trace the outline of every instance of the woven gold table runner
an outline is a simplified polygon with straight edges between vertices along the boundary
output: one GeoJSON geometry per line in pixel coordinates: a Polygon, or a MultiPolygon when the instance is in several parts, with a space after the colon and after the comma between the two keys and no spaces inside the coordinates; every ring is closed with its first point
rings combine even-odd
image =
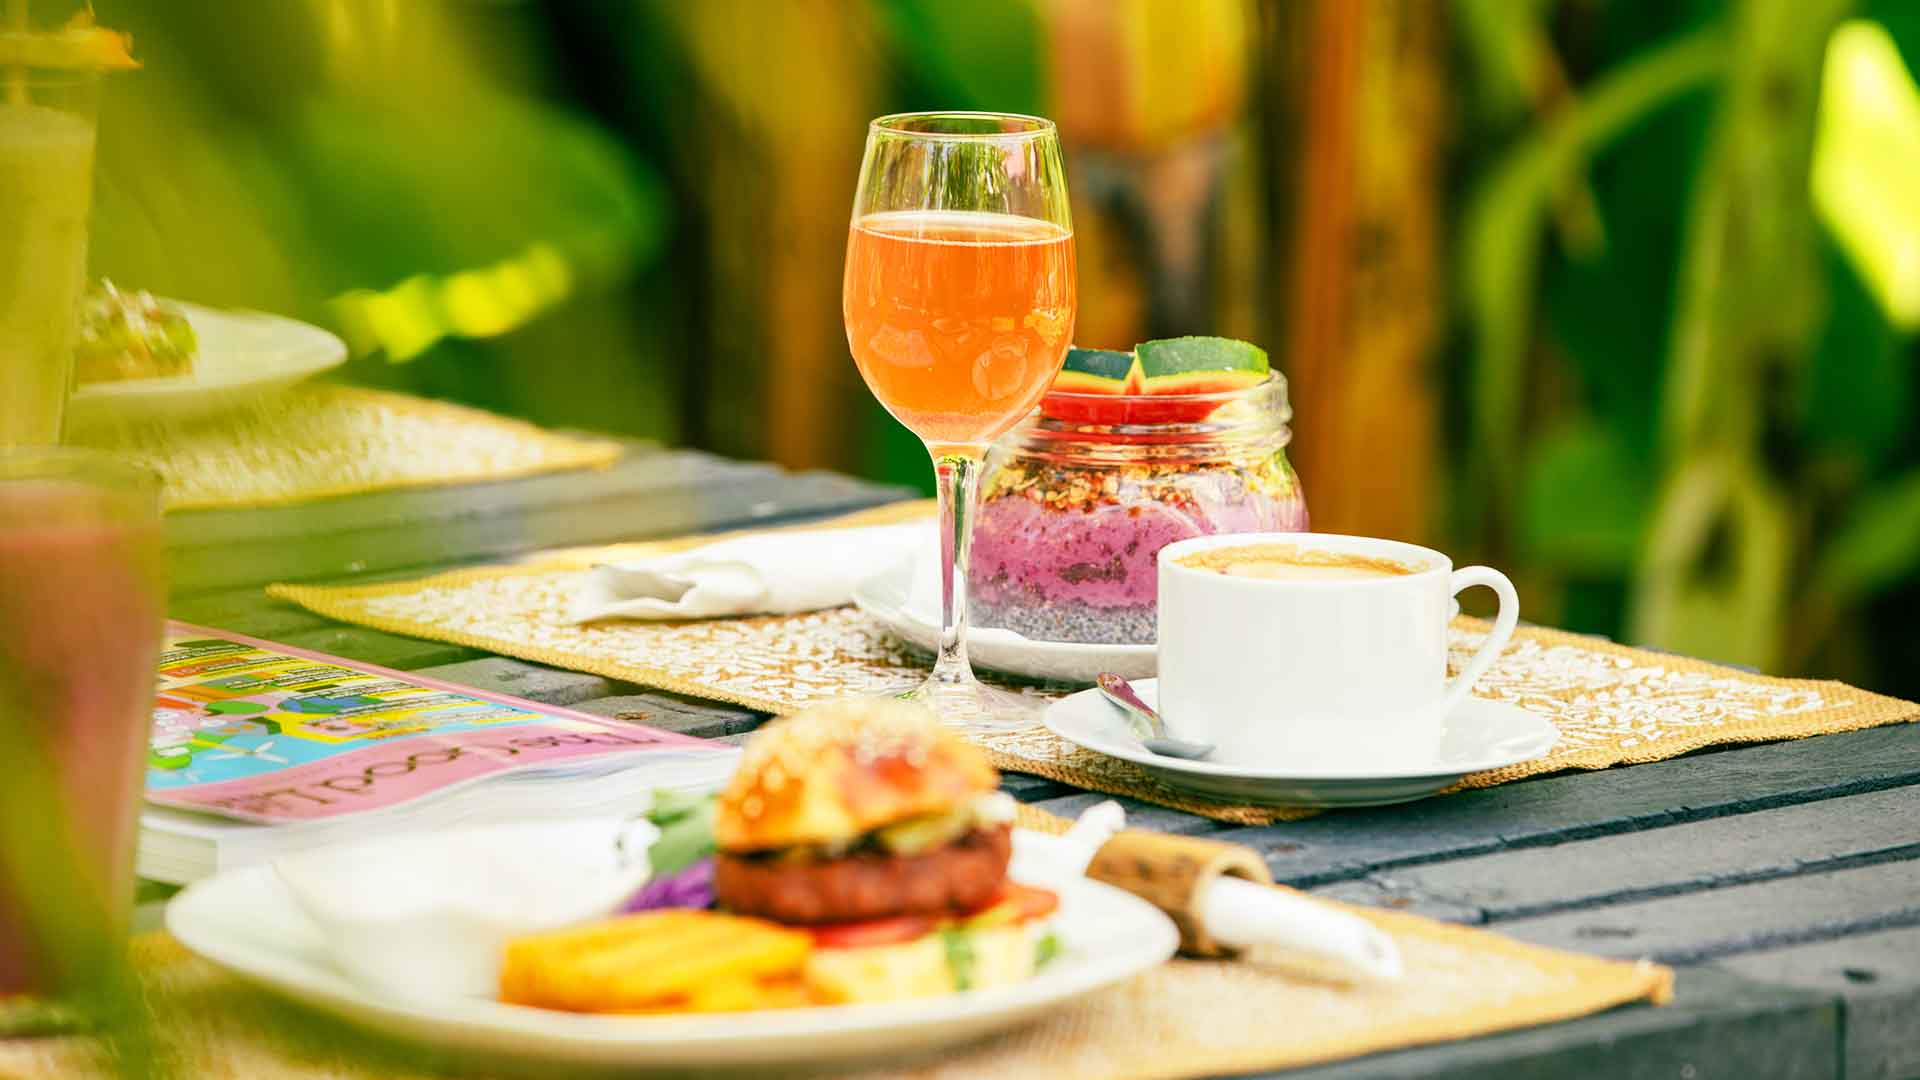
{"type": "MultiPolygon", "coordinates": [[[[339,588],[275,585],[269,592],[341,621],[477,648],[783,715],[833,696],[907,690],[925,676],[927,662],[851,607],[800,615],[673,623],[611,621],[575,627],[563,617],[592,565],[678,551],[710,537],[554,551],[515,565],[467,570],[401,583],[339,588]]],[[[1712,745],[1803,737],[1920,719],[1920,705],[1829,682],[1774,678],[1552,630],[1523,627],[1474,692],[1545,715],[1559,728],[1559,743],[1544,759],[1466,777],[1461,787],[1480,787],[1565,769],[1594,769],[1663,759],[1712,745]]],[[[1215,802],[1167,787],[1131,764],[1083,750],[1055,737],[1036,722],[1021,730],[975,736],[1003,767],[1238,823],[1257,824],[1305,816],[1314,811],[1215,802]]],[[[913,503],[860,513],[816,528],[880,523],[926,515],[926,503],[913,503]]],[[[1463,617],[1452,626],[1451,649],[1456,667],[1483,641],[1487,623],[1463,617]]],[[[1061,692],[1028,686],[1021,690],[1043,700],[1061,692]]]]}
{"type": "MultiPolygon", "coordinates": [[[[836,1068],[835,1076],[937,1080],[968,1078],[1164,1078],[1292,1067],[1569,1019],[1634,1001],[1664,1002],[1671,996],[1672,972],[1652,964],[1608,961],[1524,944],[1492,934],[1403,914],[1349,908],[1395,937],[1407,974],[1394,984],[1362,988],[1308,981],[1233,962],[1176,960],[1117,987],[1085,998],[1007,1034],[923,1060],[855,1074],[836,1068]]],[[[485,1067],[439,1060],[421,1050],[350,1032],[265,994],[197,959],[164,933],[136,938],[133,953],[151,1015],[156,1055],[179,1077],[200,1080],[421,1080],[492,1075],[485,1067]]],[[[112,1075],[97,1041],[80,1037],[0,1040],[0,1076],[29,1080],[81,1080],[112,1075]]]]}
{"type": "Polygon", "coordinates": [[[400,488],[481,482],[559,470],[609,467],[622,453],[618,443],[563,435],[475,409],[388,392],[316,383],[196,422],[136,424],[76,433],[75,441],[153,470],[162,477],[168,510],[259,507],[400,488]]]}

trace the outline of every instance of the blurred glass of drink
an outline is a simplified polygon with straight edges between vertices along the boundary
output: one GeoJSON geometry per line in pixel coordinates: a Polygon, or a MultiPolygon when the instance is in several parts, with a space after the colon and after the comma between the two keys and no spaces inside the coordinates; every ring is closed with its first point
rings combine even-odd
{"type": "Polygon", "coordinates": [[[121,969],[134,890],[133,856],[164,611],[164,569],[158,483],[152,476],[99,453],[50,448],[0,450],[0,1020],[11,996],[29,994],[82,1005],[121,969]]]}
{"type": "Polygon", "coordinates": [[[85,278],[95,139],[95,108],[99,76],[91,72],[0,71],[0,447],[57,444],[72,380],[72,349],[85,278]]]}

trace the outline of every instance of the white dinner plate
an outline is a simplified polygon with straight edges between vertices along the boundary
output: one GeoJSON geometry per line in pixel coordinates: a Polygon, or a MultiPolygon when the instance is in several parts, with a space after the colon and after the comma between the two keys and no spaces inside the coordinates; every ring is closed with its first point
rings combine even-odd
{"type": "MultiPolygon", "coordinates": [[[[975,667],[1030,678],[1090,685],[1101,672],[1115,672],[1130,680],[1153,677],[1157,669],[1154,645],[1094,644],[1036,640],[1002,628],[970,627],[967,639],[969,658],[975,667]]],[[[904,563],[859,584],[852,594],[853,603],[897,638],[927,652],[937,651],[939,637],[938,612],[915,603],[915,573],[933,574],[933,568],[904,563]]]]}
{"type": "Polygon", "coordinates": [[[164,302],[183,311],[195,330],[199,347],[191,372],[183,375],[82,384],[69,400],[68,420],[78,428],[123,422],[182,421],[220,412],[279,391],[343,363],[348,353],[343,341],[323,329],[280,316],[253,312],[221,311],[179,301],[164,302]]]}
{"type": "MultiPolygon", "coordinates": [[[[1262,769],[1161,756],[1144,749],[1122,714],[1095,689],[1061,699],[1046,710],[1042,721],[1057,736],[1092,751],[1133,762],[1171,786],[1217,798],[1260,804],[1312,807],[1376,806],[1415,800],[1447,788],[1467,774],[1516,764],[1546,755],[1557,740],[1557,730],[1547,718],[1512,705],[1469,695],[1447,720],[1439,751],[1431,761],[1386,770],[1360,762],[1346,769],[1262,769]]],[[[1141,700],[1158,709],[1157,679],[1132,683],[1141,700]]]]}
{"type": "Polygon", "coordinates": [[[228,871],[188,887],[167,908],[166,928],[188,948],[231,973],[312,1007],[384,1034],[462,1056],[532,1060],[556,1065],[630,1068],[795,1067],[928,1051],[1002,1030],[1159,965],[1173,955],[1179,936],[1172,922],[1156,908],[1124,891],[1076,876],[1064,880],[1050,869],[1063,854],[1060,839],[1019,830],[1015,835],[1014,877],[1055,889],[1062,899],[1054,924],[1063,946],[1061,953],[1030,980],[1010,986],[905,1002],[736,1013],[629,1016],[575,1014],[511,1005],[480,998],[401,999],[373,993],[335,967],[321,933],[300,911],[269,865],[257,865],[228,871]]]}

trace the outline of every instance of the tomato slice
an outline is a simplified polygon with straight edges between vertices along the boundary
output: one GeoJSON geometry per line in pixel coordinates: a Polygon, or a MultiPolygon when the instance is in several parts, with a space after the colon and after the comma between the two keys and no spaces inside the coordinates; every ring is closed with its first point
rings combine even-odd
{"type": "Polygon", "coordinates": [[[1050,890],[1022,885],[1009,881],[1004,885],[1002,903],[1016,903],[1018,913],[1014,921],[1021,922],[1044,917],[1053,913],[1059,907],[1059,896],[1050,890]]]}
{"type": "Polygon", "coordinates": [[[992,901],[964,916],[962,922],[965,927],[980,929],[1015,925],[1050,915],[1058,906],[1058,896],[1050,891],[1008,881],[1003,883],[992,901]]]}
{"type": "Polygon", "coordinates": [[[898,944],[914,940],[927,934],[934,928],[935,922],[931,917],[920,915],[901,915],[878,919],[813,926],[805,928],[813,937],[816,946],[824,949],[869,947],[898,944]]]}

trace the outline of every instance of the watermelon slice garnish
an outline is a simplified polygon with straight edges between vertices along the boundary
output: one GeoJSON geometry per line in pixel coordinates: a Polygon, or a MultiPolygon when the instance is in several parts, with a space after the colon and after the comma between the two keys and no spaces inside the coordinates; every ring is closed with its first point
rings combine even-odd
{"type": "Polygon", "coordinates": [[[1266,351],[1249,343],[1217,337],[1184,337],[1143,343],[1133,352],[1074,348],[1040,408],[1044,416],[1066,422],[1106,425],[1197,423],[1225,403],[1219,395],[1256,386],[1270,377],[1266,351]]]}
{"type": "Polygon", "coordinates": [[[1216,337],[1182,337],[1141,343],[1136,350],[1143,376],[1143,389],[1148,395],[1224,393],[1247,388],[1265,381],[1271,369],[1265,350],[1248,342],[1216,337]]]}
{"type": "Polygon", "coordinates": [[[1141,376],[1137,359],[1132,352],[1076,348],[1071,349],[1042,406],[1043,414],[1056,419],[1077,423],[1110,424],[1123,422],[1112,418],[1118,403],[1140,392],[1141,376]]]}
{"type": "Polygon", "coordinates": [[[1133,352],[1110,350],[1075,348],[1070,349],[1061,371],[1054,381],[1052,390],[1058,392],[1093,394],[1127,394],[1140,392],[1140,374],[1137,358],[1133,352]]]}

